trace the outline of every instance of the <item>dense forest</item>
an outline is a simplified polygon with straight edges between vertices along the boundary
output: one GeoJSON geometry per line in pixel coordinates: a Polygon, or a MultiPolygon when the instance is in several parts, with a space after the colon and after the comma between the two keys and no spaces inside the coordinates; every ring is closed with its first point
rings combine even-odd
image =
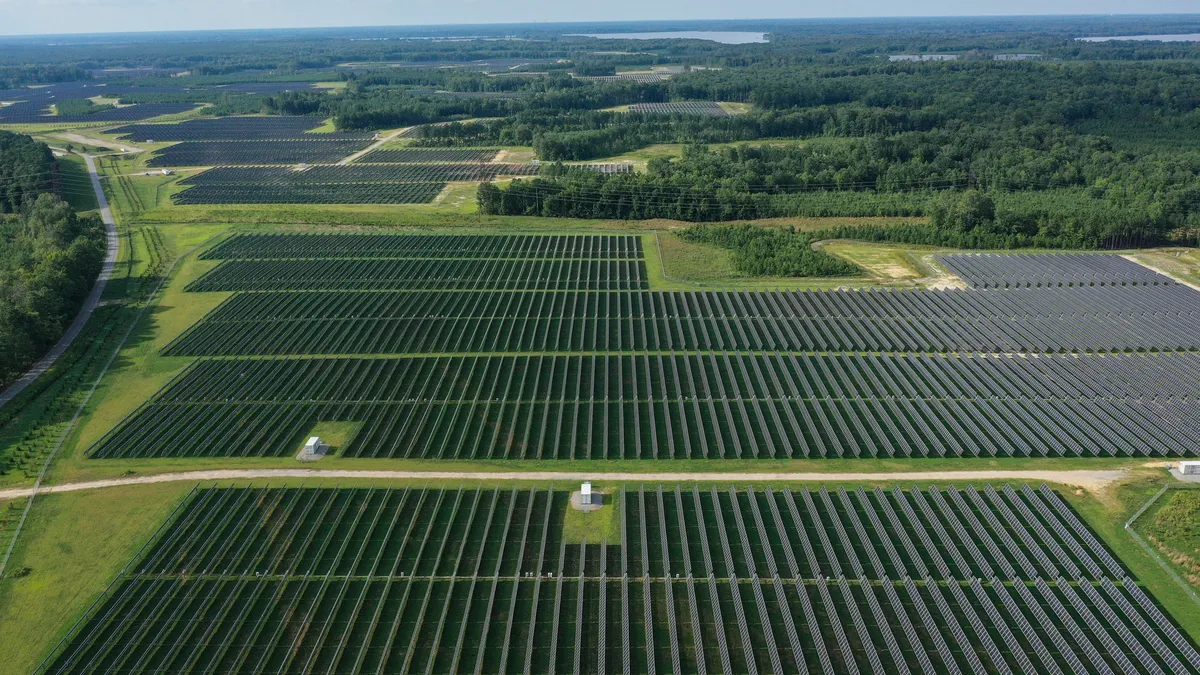
{"type": "Polygon", "coordinates": [[[100,270],[105,250],[104,228],[98,216],[80,217],[54,194],[56,169],[55,161],[47,146],[22,135],[0,132],[0,226],[0,383],[6,383],[18,375],[56,342],[73,319],[100,270]]]}
{"type": "Polygon", "coordinates": [[[980,191],[995,207],[986,224],[969,230],[937,227],[907,234],[908,239],[977,245],[1100,246],[1163,241],[1200,223],[1200,62],[1022,62],[964,61],[937,63],[878,63],[856,67],[765,67],[685,73],[642,92],[669,100],[730,100],[753,104],[750,114],[725,117],[646,116],[617,112],[531,107],[501,119],[426,127],[418,145],[531,145],[542,160],[575,161],[610,157],[658,143],[687,143],[681,157],[652,159],[643,173],[611,175],[549,166],[538,179],[517,181],[504,191],[488,186],[479,192],[480,207],[487,213],[599,218],[670,218],[695,221],[723,221],[785,216],[929,216],[932,222],[962,190],[980,191]]]}
{"type": "MultiPolygon", "coordinates": [[[[972,246],[1113,246],[1174,240],[1200,230],[1200,42],[1082,42],[1080,36],[1200,31],[1200,18],[1180,16],[873,20],[674,22],[654,25],[665,30],[764,30],[771,39],[761,44],[725,44],[704,40],[593,39],[570,35],[596,29],[583,24],[260,31],[245,41],[198,33],[185,41],[89,36],[48,47],[19,37],[0,43],[0,77],[12,83],[110,77],[105,68],[139,68],[109,83],[122,104],[185,101],[207,104],[204,115],[258,113],[330,117],[341,130],[375,130],[417,126],[412,143],[422,147],[529,146],[545,167],[540,177],[479,188],[480,209],[492,214],[723,222],[782,216],[922,216],[924,225],[860,230],[860,237],[972,246]],[[638,173],[605,174],[570,168],[566,163],[621,158],[655,144],[682,145],[681,155],[654,159],[638,173]],[[712,100],[744,104],[743,114],[708,116],[625,112],[622,105],[712,100]],[[673,65],[673,75],[651,81],[593,81],[585,78],[673,65]],[[953,57],[948,61],[890,60],[911,54],[953,57]],[[338,81],[337,89],[314,89],[312,83],[338,81]]],[[[73,95],[56,103],[60,113],[85,115],[109,109],[73,95]]],[[[53,189],[53,185],[18,186],[7,180],[2,210],[16,210],[28,190],[53,189]]]]}
{"type": "Polygon", "coordinates": [[[1200,152],[1117,151],[1103,138],[1073,133],[1058,126],[1028,125],[1004,135],[973,127],[850,138],[818,138],[809,143],[780,145],[686,146],[681,158],[652,158],[645,173],[603,174],[558,165],[547,167],[542,178],[515,181],[505,190],[487,184],[479,190],[479,204],[484,213],[594,218],[669,218],[694,221],[721,221],[790,216],[928,216],[934,226],[955,222],[962,191],[983,196],[992,206],[984,216],[967,220],[983,246],[1001,240],[1013,245],[1085,246],[1166,240],[1178,229],[1200,227],[1200,152]]]}
{"type": "Polygon", "coordinates": [[[17,214],[0,221],[0,382],[8,382],[19,374],[56,342],[73,319],[100,270],[105,250],[103,225],[97,216],[78,217],[66,203],[49,194],[43,194],[17,214]]]}
{"type": "Polygon", "coordinates": [[[0,214],[11,213],[20,209],[24,203],[42,193],[52,191],[55,187],[57,172],[56,162],[49,148],[44,144],[36,142],[28,136],[0,130],[0,214]]]}

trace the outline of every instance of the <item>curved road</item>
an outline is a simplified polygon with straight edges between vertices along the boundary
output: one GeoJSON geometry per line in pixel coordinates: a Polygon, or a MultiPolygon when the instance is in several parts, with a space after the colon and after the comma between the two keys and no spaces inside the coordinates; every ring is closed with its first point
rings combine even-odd
{"type": "Polygon", "coordinates": [[[0,406],[4,405],[51,367],[55,362],[70,346],[77,337],[99,303],[107,282],[110,278],[118,255],[119,241],[114,219],[103,191],[93,157],[89,155],[82,155],[85,159],[100,210],[100,214],[106,229],[107,249],[102,269],[90,293],[76,318],[54,347],[0,395],[0,406]]]}
{"type": "MultiPolygon", "coordinates": [[[[290,469],[230,469],[182,472],[41,486],[37,494],[70,492],[131,485],[210,480],[231,480],[301,478],[334,478],[434,480],[539,481],[577,482],[586,480],[606,482],[707,482],[730,483],[784,482],[870,482],[925,481],[952,482],[1015,480],[1056,483],[1093,490],[1098,490],[1127,476],[1126,470],[1000,471],[969,471],[870,473],[724,473],[720,472],[676,473],[554,472],[474,472],[290,469]]],[[[0,490],[0,501],[28,497],[34,490],[33,486],[0,490]]]]}

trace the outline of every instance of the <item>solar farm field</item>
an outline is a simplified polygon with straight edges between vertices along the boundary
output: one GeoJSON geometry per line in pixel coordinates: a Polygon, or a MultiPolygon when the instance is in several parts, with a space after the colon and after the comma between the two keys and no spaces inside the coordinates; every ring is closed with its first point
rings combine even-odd
{"type": "Polygon", "coordinates": [[[81,123],[123,122],[142,120],[160,116],[177,114],[193,110],[196,106],[191,103],[149,103],[120,107],[83,115],[52,115],[48,107],[53,103],[53,96],[48,99],[29,96],[31,100],[13,103],[12,105],[0,106],[0,124],[81,123]]]}
{"type": "MultiPolygon", "coordinates": [[[[657,351],[708,349],[915,352],[1048,353],[1194,350],[1200,347],[1200,295],[1184,286],[984,291],[948,291],[632,292],[482,294],[468,291],[401,294],[379,291],[369,293],[241,294],[232,296],[170,347],[174,355],[225,355],[339,353],[491,352],[631,349],[657,351]]],[[[332,288],[335,282],[301,278],[338,265],[355,266],[367,263],[317,261],[230,261],[194,283],[190,290],[264,290],[268,288],[332,288]],[[234,273],[260,278],[234,279],[234,273]]],[[[554,279],[530,280],[525,289],[554,287],[554,279]]]]}
{"type": "Polygon", "coordinates": [[[240,234],[229,238],[201,254],[200,259],[209,260],[239,259],[374,258],[400,257],[417,258],[443,257],[584,259],[588,258],[643,259],[642,239],[638,236],[519,235],[425,235],[417,237],[382,234],[351,234],[240,234]]]}
{"type": "Polygon", "coordinates": [[[359,431],[341,454],[355,457],[489,459],[642,459],[1036,456],[1188,456],[1200,446],[1200,359],[1192,354],[1078,359],[1072,356],[1042,358],[777,354],[771,355],[708,353],[691,355],[483,356],[387,359],[327,358],[200,361],[97,446],[97,458],[221,455],[287,456],[317,422],[356,422],[359,431]]]}
{"type": "MultiPolygon", "coordinates": [[[[1087,260],[1111,269],[1108,283],[925,291],[651,292],[640,238],[634,236],[306,234],[246,234],[222,242],[201,256],[220,263],[188,286],[188,292],[232,291],[210,314],[164,348],[164,355],[200,358],[92,447],[92,458],[203,456],[287,457],[317,423],[350,423],[354,430],[340,452],[347,457],[449,459],[653,459],[921,457],[1193,457],[1200,446],[1200,294],[1120,258],[1087,260]]],[[[1064,263],[1061,256],[1015,256],[1024,269],[1045,258],[1043,276],[1064,263]]]]}
{"type": "Polygon", "coordinates": [[[1119,256],[1087,254],[1040,254],[1033,256],[1017,254],[955,254],[937,256],[941,262],[976,288],[1105,286],[1120,285],[1175,285],[1175,280],[1119,256]]]}
{"type": "Polygon", "coordinates": [[[308,184],[375,183],[399,183],[491,180],[499,176],[523,176],[536,174],[539,168],[532,165],[504,163],[433,163],[429,164],[363,164],[311,166],[299,171],[291,167],[217,167],[189,177],[182,182],[186,185],[262,185],[272,187],[285,187],[308,184]]]}
{"type": "Polygon", "coordinates": [[[186,288],[191,291],[298,290],[360,289],[419,290],[439,289],[502,290],[508,289],[613,290],[643,288],[647,286],[644,260],[623,260],[487,259],[406,258],[388,259],[227,260],[186,288]]]}
{"type": "MultiPolygon", "coordinates": [[[[282,204],[398,204],[431,202],[452,181],[478,182],[489,181],[501,176],[519,176],[536,175],[538,167],[526,164],[483,162],[469,163],[468,156],[479,151],[442,150],[416,151],[418,160],[432,159],[428,162],[333,165],[311,166],[298,171],[290,167],[253,166],[235,166],[217,167],[189,177],[180,183],[188,187],[174,196],[175,204],[277,203],[282,204]],[[447,161],[434,159],[443,154],[455,159],[447,161]]],[[[358,148],[347,145],[332,155],[308,159],[304,161],[333,161],[358,148]]],[[[212,163],[259,164],[274,163],[273,159],[257,161],[252,158],[240,157],[212,163]]],[[[296,141],[300,146],[324,148],[323,144],[343,145],[343,141],[296,141]]],[[[272,150],[266,153],[271,158],[289,157],[276,163],[293,163],[294,156],[279,154],[272,150]]],[[[290,141],[261,141],[269,146],[279,143],[289,148],[295,145],[290,141]]],[[[232,142],[221,147],[234,147],[242,143],[232,142]]],[[[365,156],[374,159],[378,151],[365,156]]],[[[376,161],[390,162],[386,156],[376,161]]]]}
{"type": "Polygon", "coordinates": [[[499,148],[395,148],[389,149],[385,148],[371,152],[361,158],[358,162],[375,164],[390,163],[433,163],[456,162],[476,162],[483,163],[493,161],[500,153],[499,148]]]}
{"type": "MultiPolygon", "coordinates": [[[[174,124],[139,124],[120,127],[107,132],[128,140],[136,142],[289,139],[302,139],[307,131],[322,125],[323,118],[304,116],[270,116],[254,117],[230,116],[218,118],[189,120],[174,124]]],[[[317,139],[335,138],[370,138],[374,135],[370,132],[320,134],[317,139]]]]}
{"type": "Polygon", "coordinates": [[[685,102],[650,103],[634,104],[628,106],[629,112],[648,114],[667,114],[722,117],[729,116],[728,112],[717,103],[709,101],[689,101],[685,102]]]}
{"type": "Polygon", "coordinates": [[[47,661],[47,672],[504,672],[652,673],[657,672],[922,672],[1171,673],[1200,672],[1198,651],[1058,495],[1046,488],[727,490],[668,487],[608,494],[612,539],[570,541],[564,532],[567,494],[548,490],[210,488],[194,491],[168,527],[120,577],[47,661]]]}
{"type": "Polygon", "coordinates": [[[673,74],[667,73],[625,73],[623,74],[600,76],[572,76],[576,79],[588,82],[627,82],[650,83],[663,82],[669,80],[673,74]]]}
{"type": "Polygon", "coordinates": [[[161,167],[188,166],[296,164],[301,163],[332,163],[366,147],[370,143],[369,139],[342,139],[327,140],[293,140],[185,141],[168,147],[158,152],[147,161],[147,166],[161,167]]]}
{"type": "Polygon", "coordinates": [[[196,184],[174,195],[173,202],[179,205],[231,204],[424,204],[432,201],[446,188],[446,183],[413,182],[381,183],[377,182],[357,183],[344,183],[280,182],[271,184],[256,183],[226,184],[196,184]]]}

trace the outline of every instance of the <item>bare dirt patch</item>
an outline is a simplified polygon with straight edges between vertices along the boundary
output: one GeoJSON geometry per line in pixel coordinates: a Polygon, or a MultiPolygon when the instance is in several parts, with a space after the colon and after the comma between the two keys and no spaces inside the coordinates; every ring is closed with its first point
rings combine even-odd
{"type": "Polygon", "coordinates": [[[141,152],[142,149],[128,143],[119,143],[112,141],[85,136],[77,133],[61,133],[54,136],[69,141],[98,147],[102,147],[125,152],[141,152]]]}

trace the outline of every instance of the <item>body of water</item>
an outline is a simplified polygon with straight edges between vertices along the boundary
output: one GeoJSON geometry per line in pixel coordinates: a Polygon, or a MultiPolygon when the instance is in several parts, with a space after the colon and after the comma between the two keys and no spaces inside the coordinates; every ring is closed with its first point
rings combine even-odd
{"type": "Polygon", "coordinates": [[[617,33],[595,34],[569,34],[575,36],[580,36],[604,39],[630,39],[641,40],[664,39],[695,39],[708,40],[726,44],[736,44],[767,43],[766,34],[757,32],[715,31],[677,31],[673,32],[617,33]]]}
{"type": "Polygon", "coordinates": [[[1194,33],[1190,34],[1174,34],[1152,35],[1117,36],[1095,37],[1087,37],[1077,38],[1077,40],[1089,42],[1126,41],[1152,41],[1175,42],[1200,42],[1200,33],[1194,33]]]}

